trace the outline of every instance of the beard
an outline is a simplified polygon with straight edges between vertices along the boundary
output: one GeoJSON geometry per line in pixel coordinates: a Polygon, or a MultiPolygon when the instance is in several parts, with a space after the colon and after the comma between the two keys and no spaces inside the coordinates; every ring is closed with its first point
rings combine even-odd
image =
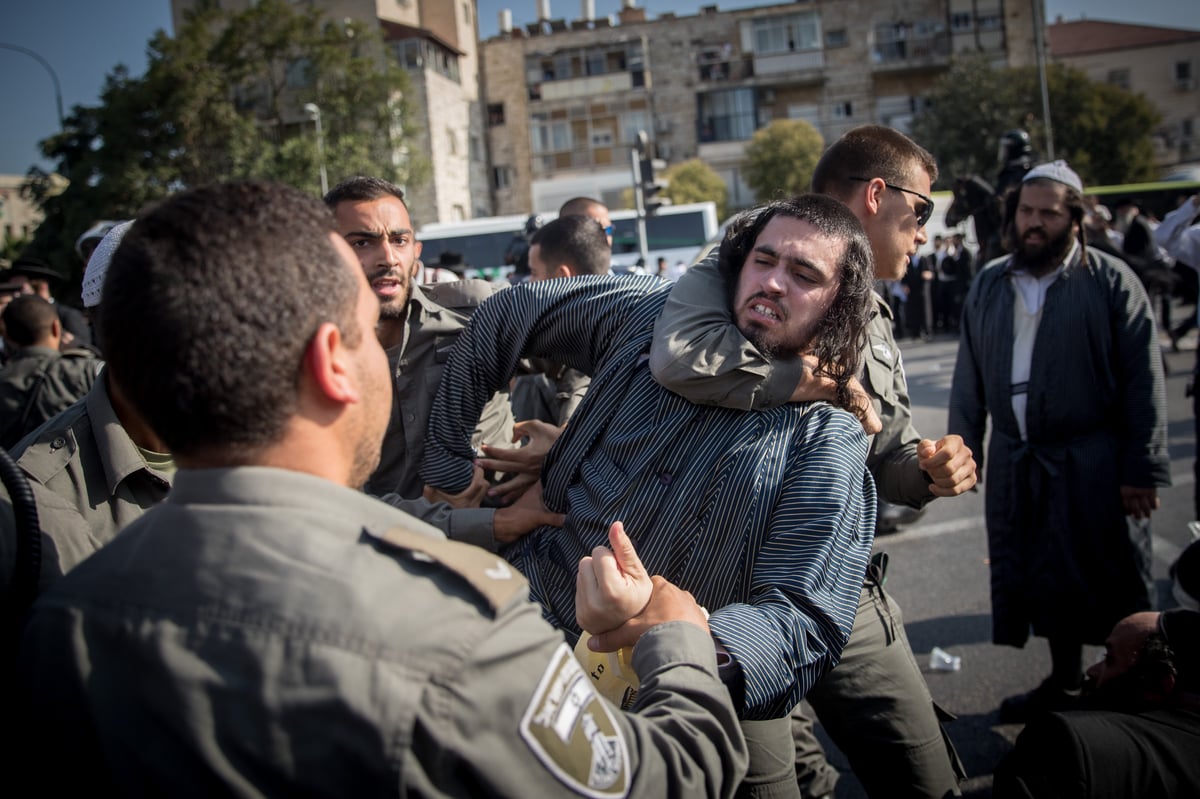
{"type": "Polygon", "coordinates": [[[1073,227],[1069,225],[1059,234],[1051,238],[1044,228],[1030,228],[1023,232],[1017,248],[1013,254],[1013,266],[1039,276],[1046,274],[1056,268],[1070,252],[1074,239],[1073,227]],[[1027,238],[1030,232],[1035,230],[1040,232],[1045,239],[1043,243],[1034,243],[1027,238]]]}
{"type": "Polygon", "coordinates": [[[386,298],[380,297],[380,320],[386,320],[405,319],[407,315],[408,305],[411,298],[413,281],[411,277],[406,278],[389,269],[383,269],[368,277],[368,282],[373,284],[377,280],[387,277],[401,282],[400,292],[395,296],[386,298]]]}
{"type": "Polygon", "coordinates": [[[743,335],[749,341],[765,356],[770,359],[775,360],[794,358],[807,350],[809,344],[813,337],[811,329],[802,334],[788,337],[772,337],[769,330],[751,321],[741,331],[743,335]]]}

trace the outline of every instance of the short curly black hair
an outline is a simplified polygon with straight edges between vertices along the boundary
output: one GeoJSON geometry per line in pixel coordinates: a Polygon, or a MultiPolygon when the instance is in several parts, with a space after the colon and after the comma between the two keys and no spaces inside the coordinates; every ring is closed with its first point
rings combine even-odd
{"type": "Polygon", "coordinates": [[[97,317],[97,332],[113,379],[174,454],[233,464],[247,461],[262,448],[278,440],[298,404],[299,373],[306,348],[321,323],[337,323],[350,347],[362,341],[355,314],[359,286],[330,238],[335,231],[331,213],[314,197],[280,184],[253,181],[212,185],[181,192],[140,214],[113,255],[97,317]]]}

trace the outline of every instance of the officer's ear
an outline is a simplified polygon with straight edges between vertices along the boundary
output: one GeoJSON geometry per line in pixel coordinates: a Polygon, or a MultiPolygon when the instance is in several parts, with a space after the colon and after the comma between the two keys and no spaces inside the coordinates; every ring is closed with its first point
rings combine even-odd
{"type": "Polygon", "coordinates": [[[344,405],[358,402],[361,398],[352,357],[339,327],[330,321],[320,325],[317,331],[309,341],[303,360],[305,375],[301,385],[311,385],[320,398],[335,404],[344,405]]]}

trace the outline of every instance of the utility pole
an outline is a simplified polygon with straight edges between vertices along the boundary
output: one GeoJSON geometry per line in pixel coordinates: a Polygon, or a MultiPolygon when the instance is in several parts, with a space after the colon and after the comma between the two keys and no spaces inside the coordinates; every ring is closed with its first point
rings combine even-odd
{"type": "Polygon", "coordinates": [[[1046,68],[1045,17],[1044,0],[1031,0],[1034,26],[1036,55],[1042,102],[1043,118],[1046,142],[1046,157],[1049,162],[1054,160],[1054,146],[1046,68]]]}
{"type": "Polygon", "coordinates": [[[324,156],[322,120],[320,108],[314,103],[307,103],[304,107],[304,111],[314,120],[315,124],[316,139],[318,156],[320,182],[322,197],[328,193],[328,182],[324,156]]]}

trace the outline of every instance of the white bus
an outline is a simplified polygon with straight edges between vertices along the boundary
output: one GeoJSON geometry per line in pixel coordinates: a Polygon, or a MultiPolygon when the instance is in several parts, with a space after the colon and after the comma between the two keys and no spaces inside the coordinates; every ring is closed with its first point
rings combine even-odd
{"type": "MultiPolygon", "coordinates": [[[[460,255],[467,266],[465,276],[499,280],[512,272],[512,266],[504,264],[504,256],[515,236],[523,232],[528,215],[513,215],[482,218],[450,223],[431,223],[422,227],[416,236],[423,246],[421,260],[429,268],[436,267],[443,253],[450,252],[460,255]]],[[[663,257],[670,267],[680,261],[688,265],[703,245],[717,233],[716,205],[712,202],[700,203],[662,206],[655,215],[646,218],[648,252],[645,272],[654,273],[658,257],[663,257]]],[[[639,259],[636,210],[628,209],[609,212],[613,225],[613,270],[619,272],[634,269],[639,259]]],[[[542,214],[548,222],[554,214],[542,214]]]]}

